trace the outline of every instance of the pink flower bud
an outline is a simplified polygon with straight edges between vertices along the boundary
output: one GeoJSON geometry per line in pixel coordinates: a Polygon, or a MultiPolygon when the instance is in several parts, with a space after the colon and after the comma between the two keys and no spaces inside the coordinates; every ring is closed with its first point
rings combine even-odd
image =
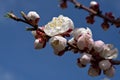
{"type": "Polygon", "coordinates": [[[83,28],[74,29],[73,34],[75,40],[77,41],[77,39],[83,35],[84,35],[88,38],[92,38],[92,32],[87,26],[87,29],[83,28]]]}
{"type": "Polygon", "coordinates": [[[84,35],[80,37],[77,41],[77,47],[81,50],[83,50],[87,48],[87,49],[91,50],[93,46],[94,42],[92,38],[89,39],[87,36],[84,35]]]}
{"type": "Polygon", "coordinates": [[[45,47],[46,41],[40,38],[38,39],[36,39],[34,43],[35,49],[40,49],[45,47]]]}
{"type": "Polygon", "coordinates": [[[113,77],[115,73],[115,68],[114,67],[110,67],[110,68],[104,71],[104,74],[108,77],[113,77]]]}
{"type": "Polygon", "coordinates": [[[101,72],[101,70],[97,67],[90,66],[89,70],[88,71],[88,75],[93,76],[91,77],[99,76],[101,72]]]}
{"type": "Polygon", "coordinates": [[[110,64],[109,60],[103,60],[99,62],[99,65],[100,69],[105,70],[109,69],[111,66],[111,62],[110,64]]]}
{"type": "MultiPolygon", "coordinates": [[[[64,37],[60,36],[55,36],[50,39],[50,43],[52,46],[54,50],[55,54],[59,55],[62,51],[63,52],[64,52],[67,42],[67,41],[64,37]]],[[[63,53],[62,53],[62,54],[63,54],[63,53]]]]}
{"type": "Polygon", "coordinates": [[[90,4],[90,8],[98,12],[99,12],[99,4],[95,1],[91,1],[90,4]]]}
{"type": "Polygon", "coordinates": [[[92,55],[85,53],[84,52],[80,59],[80,63],[84,65],[87,65],[90,61],[92,57],[92,55]]]}
{"type": "Polygon", "coordinates": [[[33,25],[37,25],[40,18],[40,16],[34,11],[30,11],[27,15],[28,21],[33,25]]]}
{"type": "Polygon", "coordinates": [[[103,49],[104,44],[105,45],[103,41],[99,40],[97,41],[95,41],[94,44],[94,50],[98,52],[101,52],[103,49]]]}

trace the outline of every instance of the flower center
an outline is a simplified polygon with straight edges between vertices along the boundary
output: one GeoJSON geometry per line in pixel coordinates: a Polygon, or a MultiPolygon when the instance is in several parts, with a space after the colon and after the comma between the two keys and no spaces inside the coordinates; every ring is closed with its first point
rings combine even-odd
{"type": "Polygon", "coordinates": [[[53,18],[52,22],[48,23],[51,28],[60,27],[62,26],[64,20],[61,18],[53,18]]]}

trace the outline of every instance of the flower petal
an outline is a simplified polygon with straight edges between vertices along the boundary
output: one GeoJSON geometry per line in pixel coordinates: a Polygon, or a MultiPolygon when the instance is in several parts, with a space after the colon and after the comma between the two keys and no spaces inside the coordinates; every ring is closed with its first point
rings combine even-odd
{"type": "Polygon", "coordinates": [[[73,29],[74,27],[73,21],[69,18],[67,17],[63,17],[65,16],[61,15],[57,17],[53,17],[52,21],[51,21],[47,24],[45,25],[44,32],[49,36],[53,36],[64,33],[70,29],[73,29]]]}
{"type": "Polygon", "coordinates": [[[55,53],[58,54],[59,54],[59,52],[63,51],[63,49],[64,51],[67,43],[67,41],[64,37],[60,36],[55,36],[50,39],[50,44],[51,44],[53,48],[55,53]]]}

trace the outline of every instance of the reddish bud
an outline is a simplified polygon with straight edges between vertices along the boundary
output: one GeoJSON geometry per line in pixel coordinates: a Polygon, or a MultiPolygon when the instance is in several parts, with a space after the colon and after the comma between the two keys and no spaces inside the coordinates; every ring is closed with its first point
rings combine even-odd
{"type": "Polygon", "coordinates": [[[101,25],[102,27],[105,31],[109,29],[110,26],[109,25],[107,21],[104,21],[101,25]]]}
{"type": "Polygon", "coordinates": [[[67,8],[67,0],[61,0],[60,7],[63,9],[67,8]]]}
{"type": "Polygon", "coordinates": [[[120,18],[117,18],[115,24],[116,27],[120,27],[120,18]]]}
{"type": "Polygon", "coordinates": [[[101,11],[99,9],[99,4],[95,1],[91,1],[90,4],[90,8],[97,12],[101,11]]]}
{"type": "Polygon", "coordinates": [[[90,15],[91,16],[87,16],[86,19],[87,23],[92,24],[95,22],[93,14],[92,16],[90,15]]]}
{"type": "Polygon", "coordinates": [[[115,18],[112,13],[113,12],[107,12],[109,13],[105,13],[105,17],[106,16],[111,19],[115,19],[115,18]]]}

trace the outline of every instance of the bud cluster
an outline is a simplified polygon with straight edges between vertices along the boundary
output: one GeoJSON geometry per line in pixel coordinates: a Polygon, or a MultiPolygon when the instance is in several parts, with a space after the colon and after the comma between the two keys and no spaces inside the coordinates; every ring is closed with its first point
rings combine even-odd
{"type": "Polygon", "coordinates": [[[72,51],[74,53],[81,53],[81,55],[77,60],[77,65],[81,68],[85,67],[88,65],[86,64],[91,64],[90,69],[89,67],[88,74],[91,76],[97,76],[101,74],[101,72],[102,70],[104,74],[109,77],[113,77],[115,70],[113,64],[112,65],[111,60],[116,58],[118,55],[118,50],[115,48],[114,48],[112,44],[106,44],[102,41],[100,40],[94,41],[92,37],[92,32],[88,27],[86,28],[80,28],[74,29],[74,25],[73,21],[69,18],[62,15],[61,15],[57,17],[55,17],[51,20],[53,21],[47,22],[49,23],[44,26],[46,27],[41,27],[36,30],[37,31],[32,31],[32,33],[36,39],[35,42],[35,49],[41,49],[45,47],[46,42],[50,41],[49,42],[53,49],[53,51],[56,55],[61,56],[67,51],[72,51]],[[67,40],[66,37],[67,34],[74,36],[71,39],[67,40]],[[49,36],[49,39],[46,37],[49,36]],[[43,32],[40,31],[43,30],[43,32]]]}

